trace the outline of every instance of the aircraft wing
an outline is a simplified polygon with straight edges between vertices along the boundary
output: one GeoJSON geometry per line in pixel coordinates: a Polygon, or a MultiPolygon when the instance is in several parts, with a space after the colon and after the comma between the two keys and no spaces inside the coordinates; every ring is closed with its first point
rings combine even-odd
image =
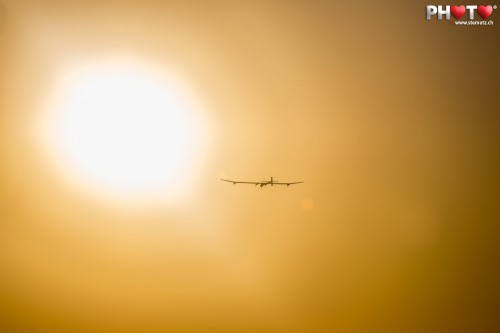
{"type": "Polygon", "coordinates": [[[236,181],[224,179],[220,179],[220,180],[228,182],[235,184],[250,184],[259,185],[263,183],[264,182],[250,182],[240,181],[236,181]]]}
{"type": "Polygon", "coordinates": [[[287,186],[295,184],[303,183],[303,181],[299,181],[301,182],[288,182],[290,183],[282,182],[274,182],[273,185],[287,185],[287,186]]]}

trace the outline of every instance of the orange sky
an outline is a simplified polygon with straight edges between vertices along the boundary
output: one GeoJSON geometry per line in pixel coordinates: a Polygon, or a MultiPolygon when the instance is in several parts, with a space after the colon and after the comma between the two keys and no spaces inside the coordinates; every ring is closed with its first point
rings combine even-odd
{"type": "Polygon", "coordinates": [[[482,332],[499,330],[500,271],[497,264],[499,251],[500,126],[498,110],[499,49],[496,11],[491,16],[496,26],[457,27],[447,22],[425,21],[425,1],[403,4],[397,1],[341,3],[330,1],[69,1],[1,0],[4,8],[0,33],[0,329],[7,332],[482,332]],[[36,132],[65,73],[78,67],[125,60],[180,74],[203,109],[207,145],[184,180],[188,189],[182,200],[158,199],[149,205],[111,202],[63,177],[59,171],[66,167],[50,157],[36,132]],[[304,184],[280,188],[254,188],[219,182],[219,177],[258,181],[273,176],[281,181],[305,180],[304,184]]]}

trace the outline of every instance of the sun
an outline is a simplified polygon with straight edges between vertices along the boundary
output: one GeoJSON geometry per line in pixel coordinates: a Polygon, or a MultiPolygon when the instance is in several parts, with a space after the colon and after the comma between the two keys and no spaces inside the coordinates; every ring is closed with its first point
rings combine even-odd
{"type": "Polygon", "coordinates": [[[81,71],[67,82],[59,99],[56,115],[52,122],[53,136],[59,152],[68,167],[72,170],[72,176],[80,181],[119,195],[160,193],[177,188],[195,162],[200,142],[200,130],[195,119],[196,112],[188,94],[180,86],[155,73],[133,69],[113,68],[100,68],[81,71]]]}

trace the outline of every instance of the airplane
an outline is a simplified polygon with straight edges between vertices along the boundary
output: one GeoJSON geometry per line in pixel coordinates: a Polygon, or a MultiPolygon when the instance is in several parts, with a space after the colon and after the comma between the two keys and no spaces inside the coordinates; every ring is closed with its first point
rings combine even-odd
{"type": "Polygon", "coordinates": [[[303,181],[295,182],[281,182],[274,180],[272,176],[271,179],[268,181],[265,180],[261,182],[253,182],[237,181],[225,179],[220,179],[220,180],[228,182],[233,183],[233,185],[240,184],[253,184],[256,186],[260,186],[261,188],[267,185],[272,185],[270,186],[279,185],[286,185],[287,187],[291,185],[296,184],[303,183],[303,181]]]}

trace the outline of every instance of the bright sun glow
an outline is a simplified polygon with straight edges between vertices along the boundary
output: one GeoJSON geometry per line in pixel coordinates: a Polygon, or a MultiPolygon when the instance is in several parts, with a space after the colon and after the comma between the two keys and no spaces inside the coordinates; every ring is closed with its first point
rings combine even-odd
{"type": "Polygon", "coordinates": [[[185,93],[178,87],[164,79],[146,72],[118,69],[86,71],[76,76],[64,89],[62,101],[58,108],[53,135],[65,160],[76,172],[75,176],[106,190],[110,190],[121,195],[161,192],[178,187],[193,163],[199,140],[198,130],[193,119],[195,112],[185,93]]]}

